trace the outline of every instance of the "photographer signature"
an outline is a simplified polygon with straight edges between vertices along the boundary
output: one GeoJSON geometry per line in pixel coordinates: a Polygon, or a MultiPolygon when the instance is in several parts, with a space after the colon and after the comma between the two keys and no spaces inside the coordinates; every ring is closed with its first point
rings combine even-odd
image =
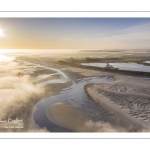
{"type": "Polygon", "coordinates": [[[9,122],[14,123],[22,123],[23,121],[23,117],[22,119],[18,119],[18,117],[15,118],[17,119],[13,119],[10,117],[7,118],[9,119],[2,120],[0,117],[0,123],[11,123],[9,122]]]}

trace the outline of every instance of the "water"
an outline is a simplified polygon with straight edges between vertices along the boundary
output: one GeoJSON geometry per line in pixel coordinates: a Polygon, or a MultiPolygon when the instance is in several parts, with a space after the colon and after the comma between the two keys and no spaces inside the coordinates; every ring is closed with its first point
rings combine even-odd
{"type": "Polygon", "coordinates": [[[64,78],[60,78],[58,79],[54,79],[50,80],[40,83],[36,84],[35,87],[42,87],[50,84],[59,83],[66,83],[66,80],[62,79],[64,78]]]}
{"type": "Polygon", "coordinates": [[[41,80],[47,78],[51,76],[58,75],[60,73],[54,73],[52,74],[43,74],[38,76],[38,80],[41,80]]]}
{"type": "Polygon", "coordinates": [[[26,61],[22,61],[26,64],[24,65],[31,65],[35,66],[35,69],[37,67],[44,68],[48,70],[52,70],[57,73],[61,75],[65,82],[69,81],[69,78],[61,71],[55,68],[47,67],[39,64],[31,63],[26,61]]]}
{"type": "MultiPolygon", "coordinates": [[[[108,110],[104,109],[102,106],[98,105],[92,101],[91,101],[87,95],[84,90],[84,85],[95,82],[110,82],[114,79],[109,77],[105,76],[107,77],[93,77],[85,78],[73,81],[72,82],[72,86],[70,86],[61,90],[61,92],[57,95],[41,100],[36,106],[33,115],[34,120],[37,125],[41,127],[46,127],[49,131],[54,132],[66,132],[71,131],[62,127],[61,127],[51,120],[51,117],[47,116],[48,114],[46,113],[48,108],[52,105],[56,103],[61,102],[67,104],[76,108],[80,111],[84,112],[88,117],[90,119],[93,121],[99,121],[99,120],[110,123],[110,122],[113,123],[113,121],[117,126],[116,122],[118,122],[115,115],[108,112],[108,110]],[[114,117],[116,119],[114,122],[114,117]]],[[[43,68],[52,70],[56,73],[50,74],[48,74],[48,76],[59,74],[60,76],[58,79],[48,80],[44,82],[34,85],[37,87],[45,86],[45,85],[57,83],[65,83],[71,80],[68,76],[65,75],[62,71],[55,68],[46,67],[42,65],[31,63],[25,61],[21,61],[25,66],[34,68],[33,69],[29,71],[33,71],[33,72],[39,68],[43,68]]],[[[47,78],[47,75],[39,75],[38,78],[39,79],[47,78]]]]}
{"type": "Polygon", "coordinates": [[[45,127],[52,132],[55,131],[55,132],[64,131],[64,129],[60,128],[56,125],[55,125],[49,120],[48,119],[45,114],[46,114],[46,110],[52,105],[56,103],[61,102],[72,106],[85,113],[87,114],[90,119],[95,120],[96,120],[102,117],[101,114],[105,112],[106,112],[105,122],[107,120],[111,120],[110,119],[110,118],[108,119],[109,115],[109,114],[105,109],[101,107],[101,111],[99,110],[100,106],[99,106],[95,103],[93,101],[89,100],[89,98],[85,92],[84,90],[84,86],[89,83],[98,82],[109,82],[113,81],[113,78],[107,77],[88,77],[90,78],[85,78],[78,80],[74,81],[72,85],[66,88],[62,89],[60,93],[57,95],[46,98],[42,100],[36,105],[33,115],[34,121],[41,127],[45,127]],[[57,130],[55,130],[55,126],[57,127],[57,130]]]}
{"type": "MultiPolygon", "coordinates": [[[[150,66],[146,66],[141,64],[133,63],[129,62],[131,63],[126,63],[120,62],[122,63],[110,63],[108,64],[114,67],[114,68],[118,68],[120,70],[134,71],[145,72],[150,72],[150,66]]],[[[108,63],[81,63],[81,65],[90,66],[100,67],[104,68],[107,64],[108,63]]]]}
{"type": "Polygon", "coordinates": [[[150,61],[146,61],[144,62],[150,64],[150,61]]]}
{"type": "Polygon", "coordinates": [[[65,75],[67,74],[65,74],[60,70],[55,68],[47,67],[42,65],[29,62],[20,60],[18,60],[19,63],[24,64],[24,68],[28,68],[24,70],[26,70],[28,74],[32,75],[36,73],[34,71],[45,69],[50,70],[52,70],[56,73],[40,75],[37,77],[37,81],[44,79],[45,79],[51,76],[59,75],[61,76],[57,79],[53,79],[45,81],[46,82],[39,83],[34,86],[39,87],[40,87],[55,83],[65,83],[71,80],[65,75]]]}

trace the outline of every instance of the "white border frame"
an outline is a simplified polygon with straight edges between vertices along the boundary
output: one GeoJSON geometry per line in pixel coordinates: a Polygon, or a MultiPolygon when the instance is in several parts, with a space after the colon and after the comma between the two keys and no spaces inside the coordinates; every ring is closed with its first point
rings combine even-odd
{"type": "MultiPolygon", "coordinates": [[[[150,139],[150,133],[124,133],[120,132],[116,133],[111,132],[113,133],[108,132],[102,133],[96,132],[98,133],[59,133],[55,132],[57,133],[0,133],[0,139],[6,139],[4,138],[11,139],[50,139],[48,138],[53,139],[150,139]]],[[[139,17],[146,18],[150,18],[150,12],[0,12],[0,18],[91,18],[89,17],[96,18],[141,18],[139,17]]]]}
{"type": "Polygon", "coordinates": [[[17,11],[4,12],[0,11],[0,18],[91,18],[89,17],[96,18],[98,17],[103,18],[141,18],[139,17],[145,18],[149,18],[150,16],[150,11],[146,12],[128,12],[121,11],[113,12],[109,11],[95,12],[77,12],[73,11],[69,12],[63,11],[49,12],[51,11],[45,12],[47,11],[39,12],[41,11],[33,12],[29,12],[21,11],[15,12],[17,11]]]}

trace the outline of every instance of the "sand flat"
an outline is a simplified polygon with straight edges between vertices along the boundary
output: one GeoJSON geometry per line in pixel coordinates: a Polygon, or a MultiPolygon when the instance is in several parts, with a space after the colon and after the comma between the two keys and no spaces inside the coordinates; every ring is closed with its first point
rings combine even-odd
{"type": "Polygon", "coordinates": [[[79,111],[78,112],[76,108],[63,103],[57,103],[52,105],[47,109],[46,113],[47,117],[54,123],[66,128],[76,131],[90,131],[86,128],[85,124],[88,120],[87,116],[83,113],[79,111]]]}
{"type": "Polygon", "coordinates": [[[139,131],[144,130],[149,130],[150,120],[149,116],[150,112],[150,98],[149,94],[150,86],[149,86],[150,81],[142,78],[124,77],[122,75],[122,79],[119,79],[114,82],[104,83],[92,83],[86,86],[85,87],[86,90],[88,94],[92,99],[94,101],[101,105],[110,111],[111,111],[117,115],[125,121],[129,123],[139,131]]]}
{"type": "Polygon", "coordinates": [[[76,108],[66,104],[62,103],[57,103],[52,105],[47,109],[46,114],[47,118],[52,122],[58,125],[66,128],[76,132],[115,132],[120,131],[124,132],[125,130],[126,129],[120,128],[116,128],[107,123],[100,122],[94,122],[89,119],[84,113],[76,109],[76,108]]]}

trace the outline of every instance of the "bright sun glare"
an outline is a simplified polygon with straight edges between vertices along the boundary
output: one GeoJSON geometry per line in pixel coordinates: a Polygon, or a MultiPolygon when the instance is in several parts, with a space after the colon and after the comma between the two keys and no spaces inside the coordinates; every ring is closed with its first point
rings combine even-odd
{"type": "Polygon", "coordinates": [[[15,59],[12,57],[7,56],[3,55],[0,55],[0,62],[2,62],[11,61],[15,59]]]}
{"type": "Polygon", "coordinates": [[[1,28],[0,31],[0,37],[4,36],[3,30],[1,28]]]}

